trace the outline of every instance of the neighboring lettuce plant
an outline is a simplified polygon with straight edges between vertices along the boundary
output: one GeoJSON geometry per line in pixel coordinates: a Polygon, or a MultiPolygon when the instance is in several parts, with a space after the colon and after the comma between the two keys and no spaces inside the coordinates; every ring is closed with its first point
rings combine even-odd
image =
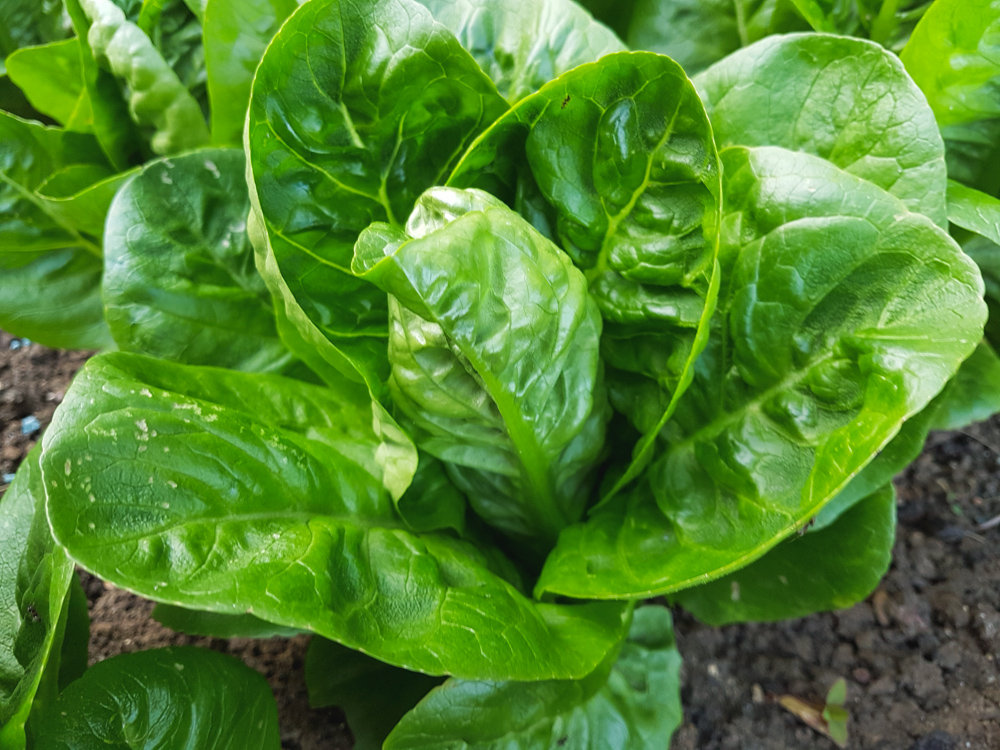
{"type": "Polygon", "coordinates": [[[870,594],[889,565],[896,525],[892,478],[918,455],[930,428],[957,428],[1000,410],[1000,367],[987,305],[1000,304],[1000,187],[980,165],[996,157],[999,1],[858,2],[635,3],[629,42],[667,28],[683,45],[634,52],[572,0],[263,0],[254,3],[67,0],[64,13],[14,15],[6,68],[39,120],[1,114],[5,213],[0,221],[0,325],[55,344],[121,349],[92,358],[74,381],[43,440],[0,502],[0,733],[3,748],[168,747],[187,737],[199,747],[279,747],[275,705],[260,679],[224,656],[179,648],[118,657],[83,673],[87,620],[73,564],[158,603],[153,616],[178,631],[224,638],[313,633],[305,670],[313,704],[343,706],[358,748],[665,748],[681,720],[678,654],[666,601],[711,624],[785,619],[850,606],[870,594]],[[665,28],[641,14],[674,14],[665,28]]]}

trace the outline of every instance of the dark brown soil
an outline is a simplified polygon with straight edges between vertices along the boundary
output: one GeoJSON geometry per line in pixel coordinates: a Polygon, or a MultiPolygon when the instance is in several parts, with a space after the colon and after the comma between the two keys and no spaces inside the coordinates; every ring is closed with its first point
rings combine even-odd
{"type": "MultiPolygon", "coordinates": [[[[980,525],[1000,514],[1000,419],[959,434],[934,434],[921,458],[898,480],[900,526],[892,569],[873,598],[849,610],[786,623],[707,628],[678,612],[678,640],[684,660],[683,698],[687,717],[672,746],[677,750],[830,750],[835,746],[777,705],[771,697],[786,693],[820,702],[828,687],[840,676],[849,680],[850,747],[859,750],[992,750],[1000,747],[1000,528],[979,529],[980,525]]],[[[264,674],[274,688],[282,724],[282,743],[287,750],[345,750],[352,745],[341,711],[309,709],[302,669],[307,638],[228,641],[175,634],[148,618],[152,605],[83,573],[92,617],[91,662],[118,654],[172,644],[199,645],[235,655],[264,674]]],[[[11,473],[38,436],[21,436],[21,420],[32,415],[45,427],[73,372],[87,355],[50,351],[36,345],[10,350],[11,336],[0,334],[0,470],[11,473]]]]}

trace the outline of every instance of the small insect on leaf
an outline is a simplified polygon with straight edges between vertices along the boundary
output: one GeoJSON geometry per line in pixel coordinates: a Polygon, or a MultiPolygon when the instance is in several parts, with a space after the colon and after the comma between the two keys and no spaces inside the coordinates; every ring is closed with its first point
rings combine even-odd
{"type": "Polygon", "coordinates": [[[29,603],[26,608],[27,614],[33,623],[38,623],[41,619],[34,605],[34,604],[29,603]]]}
{"type": "Polygon", "coordinates": [[[561,109],[565,109],[567,105],[570,101],[571,99],[571,95],[567,95],[564,99],[561,104],[561,109]]]}

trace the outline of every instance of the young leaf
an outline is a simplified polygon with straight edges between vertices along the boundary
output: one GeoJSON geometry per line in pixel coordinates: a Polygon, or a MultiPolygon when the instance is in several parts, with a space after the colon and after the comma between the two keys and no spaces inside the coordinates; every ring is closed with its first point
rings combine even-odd
{"type": "Polygon", "coordinates": [[[89,133],[92,129],[93,115],[87,90],[83,76],[79,40],[70,39],[39,46],[23,48],[8,56],[4,62],[10,79],[19,86],[35,109],[57,121],[69,130],[89,133]]]}
{"type": "Polygon", "coordinates": [[[592,62],[608,54],[625,50],[625,46],[614,33],[571,0],[420,0],[432,13],[437,21],[449,29],[495,83],[500,93],[512,104],[541,88],[545,83],[582,64],[592,62]]]}
{"type": "Polygon", "coordinates": [[[290,355],[278,338],[270,296],[254,265],[254,254],[245,229],[249,206],[246,186],[244,153],[239,149],[208,149],[149,164],[119,192],[108,215],[105,242],[104,299],[108,324],[119,348],[190,364],[206,364],[250,371],[276,370],[288,364],[290,355]]]}
{"type": "Polygon", "coordinates": [[[896,515],[895,494],[891,484],[848,509],[827,528],[792,537],[746,567],[709,583],[680,592],[672,599],[704,622],[715,626],[736,622],[767,622],[802,617],[816,612],[847,608],[869,596],[888,569],[895,537],[896,515]]]}
{"type": "Polygon", "coordinates": [[[899,198],[909,210],[923,213],[943,228],[948,226],[945,205],[947,181],[943,144],[933,114],[920,91],[910,79],[898,58],[872,42],[832,36],[808,34],[769,38],[736,53],[699,75],[695,80],[711,120],[719,149],[731,146],[778,146],[819,156],[855,176],[863,178],[899,198]]]}
{"type": "Polygon", "coordinates": [[[160,603],[155,606],[151,615],[154,620],[173,630],[187,634],[217,638],[250,638],[291,637],[305,632],[300,629],[287,627],[267,622],[250,614],[238,615],[230,615],[213,612],[194,610],[168,604],[160,603]]]}
{"type": "Polygon", "coordinates": [[[681,660],[675,646],[670,611],[658,605],[637,608],[627,641],[591,674],[578,681],[551,681],[526,684],[475,682],[453,679],[433,691],[400,721],[385,743],[386,750],[501,750],[546,750],[563,747],[584,750],[614,746],[618,750],[643,750],[669,747],[671,735],[682,722],[679,669],[681,660]]]}
{"type": "Polygon", "coordinates": [[[251,196],[266,246],[257,250],[266,256],[260,264],[270,289],[289,309],[284,316],[309,339],[320,333],[326,342],[318,351],[333,366],[356,378],[360,374],[377,394],[389,372],[385,355],[387,314],[385,294],[351,275],[350,266],[356,236],[373,221],[403,222],[424,189],[442,182],[469,142],[508,107],[492,83],[450,33],[434,21],[429,11],[413,0],[311,0],[295,12],[269,46],[255,78],[246,141],[252,177],[251,196]]]}
{"type": "Polygon", "coordinates": [[[39,463],[40,448],[36,447],[24,460],[13,482],[0,500],[0,748],[22,750],[26,747],[25,725],[43,681],[43,674],[48,673],[52,692],[58,689],[54,675],[58,675],[61,649],[65,627],[73,563],[61,548],[53,544],[44,512],[45,495],[39,463]]]}
{"type": "Polygon", "coordinates": [[[492,570],[490,557],[474,545],[440,534],[414,535],[398,519],[390,495],[401,496],[417,464],[362,384],[342,383],[339,389],[323,388],[280,377],[178,365],[118,352],[91,359],[77,377],[45,437],[44,469],[52,532],[80,564],[106,580],[160,602],[226,614],[251,614],[279,625],[310,630],[397,665],[420,671],[496,679],[541,679],[578,676],[591,670],[621,636],[623,611],[618,605],[589,604],[580,606],[534,604],[492,570]]]}
{"type": "Polygon", "coordinates": [[[203,38],[208,90],[211,106],[211,121],[212,143],[218,145],[241,145],[254,74],[268,44],[283,23],[299,5],[302,0],[213,0],[205,9],[203,38]]]}
{"type": "Polygon", "coordinates": [[[51,750],[102,750],[106,748],[147,748],[186,747],[211,750],[239,747],[248,750],[280,750],[277,708],[268,684],[261,675],[230,656],[194,647],[176,647],[120,655],[94,665],[81,679],[71,684],[56,703],[40,731],[39,746],[51,750]]]}
{"type": "Polygon", "coordinates": [[[726,205],[722,251],[731,268],[715,334],[665,437],[665,452],[649,470],[653,493],[637,493],[594,514],[588,523],[565,530],[544,569],[536,590],[581,597],[635,597],[675,591],[722,576],[754,560],[816,515],[897,433],[904,422],[927,405],[975,348],[985,316],[980,273],[947,234],[922,215],[908,213],[902,203],[877,187],[812,156],[776,148],[732,149],[723,152],[726,205]]]}
{"type": "Polygon", "coordinates": [[[560,244],[586,274],[591,295],[605,320],[602,347],[612,404],[628,416],[645,436],[636,449],[634,459],[618,487],[635,478],[648,461],[655,435],[664,427],[690,380],[694,362],[705,345],[718,291],[717,257],[721,206],[720,168],[711,127],[694,87],[676,63],[651,53],[620,53],[572,70],[520,102],[476,141],[448,181],[455,186],[481,185],[504,195],[537,227],[560,244]]]}
{"type": "Polygon", "coordinates": [[[376,222],[359,236],[353,268],[358,275],[391,294],[389,356],[393,369],[389,386],[395,403],[418,428],[417,445],[448,464],[450,475],[481,517],[490,524],[543,550],[551,547],[562,528],[581,518],[587,499],[585,483],[603,445],[608,409],[602,386],[599,350],[601,323],[597,307],[587,293],[586,279],[568,257],[499,200],[477,190],[434,188],[421,196],[404,232],[376,222]]]}
{"type": "Polygon", "coordinates": [[[337,706],[343,710],[355,741],[353,750],[382,750],[383,743],[395,724],[431,690],[441,683],[442,679],[399,669],[320,637],[314,637],[309,644],[305,665],[306,680],[309,690],[310,705],[314,707],[337,706]]]}

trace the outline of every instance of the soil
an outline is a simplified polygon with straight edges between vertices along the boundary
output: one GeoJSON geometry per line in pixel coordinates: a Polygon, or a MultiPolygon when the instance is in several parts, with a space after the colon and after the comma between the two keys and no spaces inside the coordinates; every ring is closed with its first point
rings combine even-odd
{"type": "MultiPolygon", "coordinates": [[[[830,685],[840,677],[848,679],[849,747],[858,750],[990,750],[1000,746],[1000,527],[986,524],[1000,514],[1000,418],[958,433],[934,433],[921,457],[897,480],[899,524],[893,567],[871,598],[846,611],[816,615],[792,622],[709,628],[676,611],[678,643],[684,659],[682,694],[686,718],[671,747],[677,750],[831,750],[835,745],[779,706],[776,697],[785,693],[820,703],[830,685]]],[[[232,654],[267,676],[278,702],[284,750],[346,750],[353,745],[343,714],[337,709],[311,710],[302,673],[307,637],[262,640],[197,638],[171,632],[148,617],[153,605],[81,572],[91,611],[91,663],[122,653],[168,645],[197,645],[232,654]]],[[[12,473],[40,433],[21,435],[24,418],[35,417],[43,430],[86,353],[57,352],[19,342],[0,331],[0,473],[12,473]]]]}

